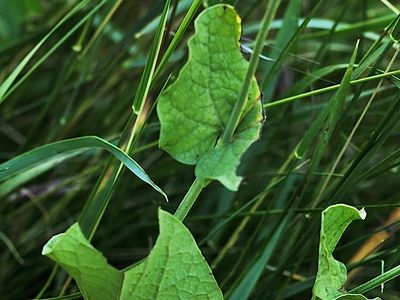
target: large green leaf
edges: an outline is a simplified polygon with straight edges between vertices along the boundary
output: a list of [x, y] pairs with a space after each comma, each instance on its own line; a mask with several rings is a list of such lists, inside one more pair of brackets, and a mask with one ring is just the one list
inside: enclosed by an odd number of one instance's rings
[[248, 63], [241, 54], [239, 40], [241, 33], [241, 20], [233, 8], [227, 5], [215, 5], [202, 12], [195, 21], [195, 33], [188, 43], [189, 51], [189, 60], [182, 69], [177, 79], [160, 98], [157, 109], [161, 124], [159, 146], [181, 163], [196, 165], [195, 174], [200, 179], [215, 179], [231, 190], [237, 190], [241, 179], [236, 173], [236, 169], [240, 162], [240, 157], [254, 141], [258, 139], [263, 117], [259, 91], [256, 80], [252, 80], [246, 104], [242, 112], [241, 121], [231, 142], [223, 145], [219, 139], [227, 124], [230, 115], [240, 92], [248, 67]]
[[42, 253], [58, 263], [75, 279], [85, 299], [111, 299], [119, 299], [119, 295], [123, 280], [123, 274], [118, 270], [107, 263], [106, 258], [89, 243], [83, 234], [78, 223], [74, 223], [66, 232], [52, 237], [44, 247]]
[[84, 236], [77, 223], [70, 227], [67, 232], [53, 237], [43, 248], [43, 254], [60, 264], [76, 281], [85, 299], [105, 300], [122, 299], [223, 299], [222, 294], [207, 264], [189, 230], [177, 219], [165, 211], [159, 210], [160, 233], [154, 248], [145, 260], [124, 271], [120, 271], [109, 265], [103, 255], [91, 245]]
[[322, 214], [322, 220], [320, 236], [320, 243], [319, 254], [318, 271], [313, 289], [313, 295], [322, 300], [350, 299], [357, 300], [363, 300], [368, 299], [363, 296], [356, 294], [347, 294], [341, 291], [340, 291], [345, 283], [347, 276], [347, 271], [345, 265], [341, 262], [334, 259], [333, 252], [340, 238], [350, 223], [354, 220], [365, 219], [366, 213], [363, 209], [359, 211], [355, 208], [344, 204], [338, 204], [328, 207]]

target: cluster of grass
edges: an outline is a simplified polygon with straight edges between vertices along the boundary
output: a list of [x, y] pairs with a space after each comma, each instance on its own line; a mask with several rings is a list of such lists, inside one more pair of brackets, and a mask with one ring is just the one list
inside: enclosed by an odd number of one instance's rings
[[[365, 221], [351, 224], [334, 255], [346, 263], [350, 272], [346, 288], [350, 289], [400, 264], [398, 229], [400, 219], [399, 164], [400, 85], [398, 55], [400, 32], [395, 1], [383, 0], [310, 0], [250, 1], [224, 1], [233, 5], [243, 19], [242, 47], [245, 58], [257, 48], [255, 41], [266, 8], [271, 9], [271, 25], [255, 75], [262, 90], [266, 119], [260, 139], [246, 152], [238, 171], [244, 178], [238, 192], [231, 192], [215, 181], [205, 188], [185, 220], [211, 267], [226, 299], [240, 299], [249, 294], [251, 299], [310, 299], [318, 261], [318, 242], [321, 212], [330, 204], [343, 203], [366, 209], [368, 216]], [[96, 135], [116, 145], [140, 163], [151, 179], [168, 194], [169, 202], [105, 152], [92, 147], [61, 154], [54, 159], [36, 164], [32, 169], [0, 182], [0, 299], [22, 299], [40, 297], [76, 298], [78, 289], [65, 272], [54, 268], [52, 262], [41, 255], [42, 247], [52, 235], [63, 231], [80, 218], [94, 245], [105, 254], [111, 264], [121, 269], [148, 255], [158, 234], [157, 207], [174, 212], [194, 180], [193, 167], [180, 164], [158, 148], [159, 123], [154, 106], [162, 90], [174, 80], [187, 58], [187, 40], [193, 33], [193, 19], [203, 8], [221, 1], [171, 1], [172, 8], [164, 26], [166, 34], [162, 36], [158, 29], [165, 1], [92, 0], [74, 1], [5, 0], [0, 3], [0, 164], [24, 152], [55, 141], [76, 137]], [[382, 295], [380, 289], [370, 290], [366, 296], [400, 300], [398, 281], [386, 282]]]

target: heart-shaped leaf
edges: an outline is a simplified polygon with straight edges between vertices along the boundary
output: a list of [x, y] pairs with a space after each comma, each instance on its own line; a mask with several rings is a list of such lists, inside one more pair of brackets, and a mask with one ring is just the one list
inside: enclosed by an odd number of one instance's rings
[[65, 233], [54, 236], [43, 248], [43, 254], [60, 264], [76, 281], [85, 299], [104, 300], [155, 299], [223, 299], [222, 294], [207, 263], [201, 253], [188, 229], [177, 219], [167, 212], [159, 210], [160, 233], [154, 248], [146, 259], [126, 270], [120, 271], [108, 264], [104, 256], [89, 243], [83, 234], [78, 223], [71, 226]]
[[237, 190], [241, 180], [236, 174], [236, 170], [242, 155], [254, 141], [258, 139], [263, 118], [260, 92], [254, 77], [252, 81], [246, 103], [241, 115], [241, 120], [230, 143], [223, 144], [218, 141], [226, 126], [243, 84], [248, 66], [248, 62], [244, 59], [240, 50], [241, 20], [232, 6], [222, 4], [213, 6], [203, 11], [195, 21], [195, 35], [188, 41], [189, 53], [189, 58], [176, 80], [159, 99], [157, 110], [161, 125], [159, 145], [173, 157], [182, 163], [196, 165], [195, 174], [200, 179], [212, 179], [217, 180], [230, 190]]

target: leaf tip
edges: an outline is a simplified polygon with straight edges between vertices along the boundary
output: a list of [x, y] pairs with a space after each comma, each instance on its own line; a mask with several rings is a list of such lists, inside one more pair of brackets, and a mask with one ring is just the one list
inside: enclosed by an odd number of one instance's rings
[[64, 233], [60, 233], [62, 234], [55, 235], [43, 246], [42, 253], [40, 253], [44, 256], [48, 256], [52, 253], [54, 249], [61, 239], [63, 237]]
[[303, 154], [302, 156], [298, 150], [297, 148], [294, 152], [294, 154], [295, 158], [299, 160], [303, 158]]
[[361, 219], [364, 220], [365, 220], [365, 219], [367, 215], [365, 208], [363, 207], [360, 211], [359, 209], [359, 214]]

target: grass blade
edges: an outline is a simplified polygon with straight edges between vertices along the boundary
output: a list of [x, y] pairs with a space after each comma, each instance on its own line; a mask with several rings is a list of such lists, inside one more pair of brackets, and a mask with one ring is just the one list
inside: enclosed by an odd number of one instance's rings
[[74, 15], [88, 4], [91, 1], [85, 0], [79, 3], [65, 16], [61, 19], [43, 39], [31, 50], [12, 72], [0, 86], [0, 105], [4, 101], [7, 95], [6, 94], [9, 90], [11, 86], [21, 72], [35, 54], [52, 35], [59, 28]]
[[114, 145], [96, 136], [86, 136], [57, 142], [49, 144], [43, 146], [18, 156], [0, 165], [0, 180], [4, 180], [18, 174], [55, 156], [80, 149], [86, 149], [99, 148], [107, 151], [117, 158], [122, 163], [133, 173], [140, 179], [151, 186], [165, 197], [165, 199], [168, 199], [165, 193], [154, 183], [143, 169], [136, 162], [120, 149]]

